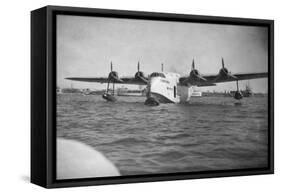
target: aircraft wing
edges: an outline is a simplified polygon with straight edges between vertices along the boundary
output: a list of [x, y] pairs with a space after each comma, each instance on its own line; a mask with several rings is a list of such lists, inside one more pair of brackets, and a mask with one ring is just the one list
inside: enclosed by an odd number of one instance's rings
[[[68, 78], [64, 78], [66, 79], [75, 81], [88, 82], [105, 83], [109, 82], [107, 77], [66, 77]], [[136, 77], [120, 77], [120, 78], [122, 81], [123, 82], [115, 81], [115, 83], [120, 84], [124, 84], [141, 85], [148, 85], [140, 80], [134, 78]]]
[[189, 76], [183, 77], [180, 78], [180, 85], [186, 86], [191, 85], [195, 85], [199, 87], [208, 86], [214, 86], [217, 84], [215, 83], [230, 82], [240, 80], [248, 80], [253, 79], [264, 78], [268, 77], [268, 73], [266, 72], [262, 72], [264, 73], [245, 73], [231, 74], [231, 76], [220, 77], [219, 75], [202, 75], [203, 79], [199, 79], [195, 80], [191, 79]]

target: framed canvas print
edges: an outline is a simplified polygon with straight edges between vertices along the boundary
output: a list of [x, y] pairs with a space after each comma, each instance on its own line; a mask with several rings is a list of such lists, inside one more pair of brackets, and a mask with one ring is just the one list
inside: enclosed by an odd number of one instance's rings
[[48, 188], [155, 181], [246, 175], [269, 174], [273, 173], [273, 94], [274, 24], [272, 20], [250, 19], [143, 12], [66, 7], [48, 6], [31, 12], [31, 182]]

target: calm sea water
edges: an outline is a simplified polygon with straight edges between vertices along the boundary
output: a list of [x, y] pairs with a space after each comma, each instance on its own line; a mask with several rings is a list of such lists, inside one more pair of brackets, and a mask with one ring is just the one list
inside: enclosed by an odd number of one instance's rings
[[117, 103], [106, 102], [99, 96], [84, 96], [80, 94], [58, 94], [57, 99], [57, 136], [80, 141], [91, 146], [100, 151], [117, 166], [122, 175], [148, 174], [153, 173], [187, 172], [196, 171], [251, 168], [267, 166], [267, 144], [268, 114], [267, 97], [259, 97], [243, 98], [241, 106], [234, 106], [235, 99], [223, 97], [209, 97], [193, 98], [189, 104], [162, 104], [156, 107], [144, 106], [145, 97], [118, 97]]

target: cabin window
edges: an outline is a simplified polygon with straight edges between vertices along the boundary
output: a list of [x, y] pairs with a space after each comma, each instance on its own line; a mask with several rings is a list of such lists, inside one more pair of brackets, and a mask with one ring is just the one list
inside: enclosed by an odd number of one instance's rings
[[160, 77], [165, 78], [165, 75], [163, 73], [155, 72], [151, 74], [150, 77]]
[[174, 86], [174, 98], [176, 98], [176, 86]]

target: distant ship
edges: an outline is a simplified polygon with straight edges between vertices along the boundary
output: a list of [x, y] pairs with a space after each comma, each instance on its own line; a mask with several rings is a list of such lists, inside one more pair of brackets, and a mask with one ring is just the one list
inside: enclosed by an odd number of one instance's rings
[[81, 93], [81, 90], [76, 88], [73, 88], [73, 87], [72, 83], [70, 88], [61, 88], [57, 87], [57, 93]]
[[146, 88], [145, 88], [142, 90], [129, 90], [128, 88], [122, 87], [123, 88], [118, 88], [117, 91], [117, 95], [120, 96], [138, 96], [136, 97], [141, 96], [146, 96]]
[[83, 95], [95, 95], [96, 93], [97, 92], [90, 90], [88, 87], [87, 89], [83, 89], [82, 91]]
[[193, 91], [192, 95], [190, 96], [195, 97], [202, 97], [202, 92], [200, 91]]
[[61, 93], [80, 93], [82, 92], [78, 89], [74, 88], [63, 88], [62, 90], [61, 88]]

